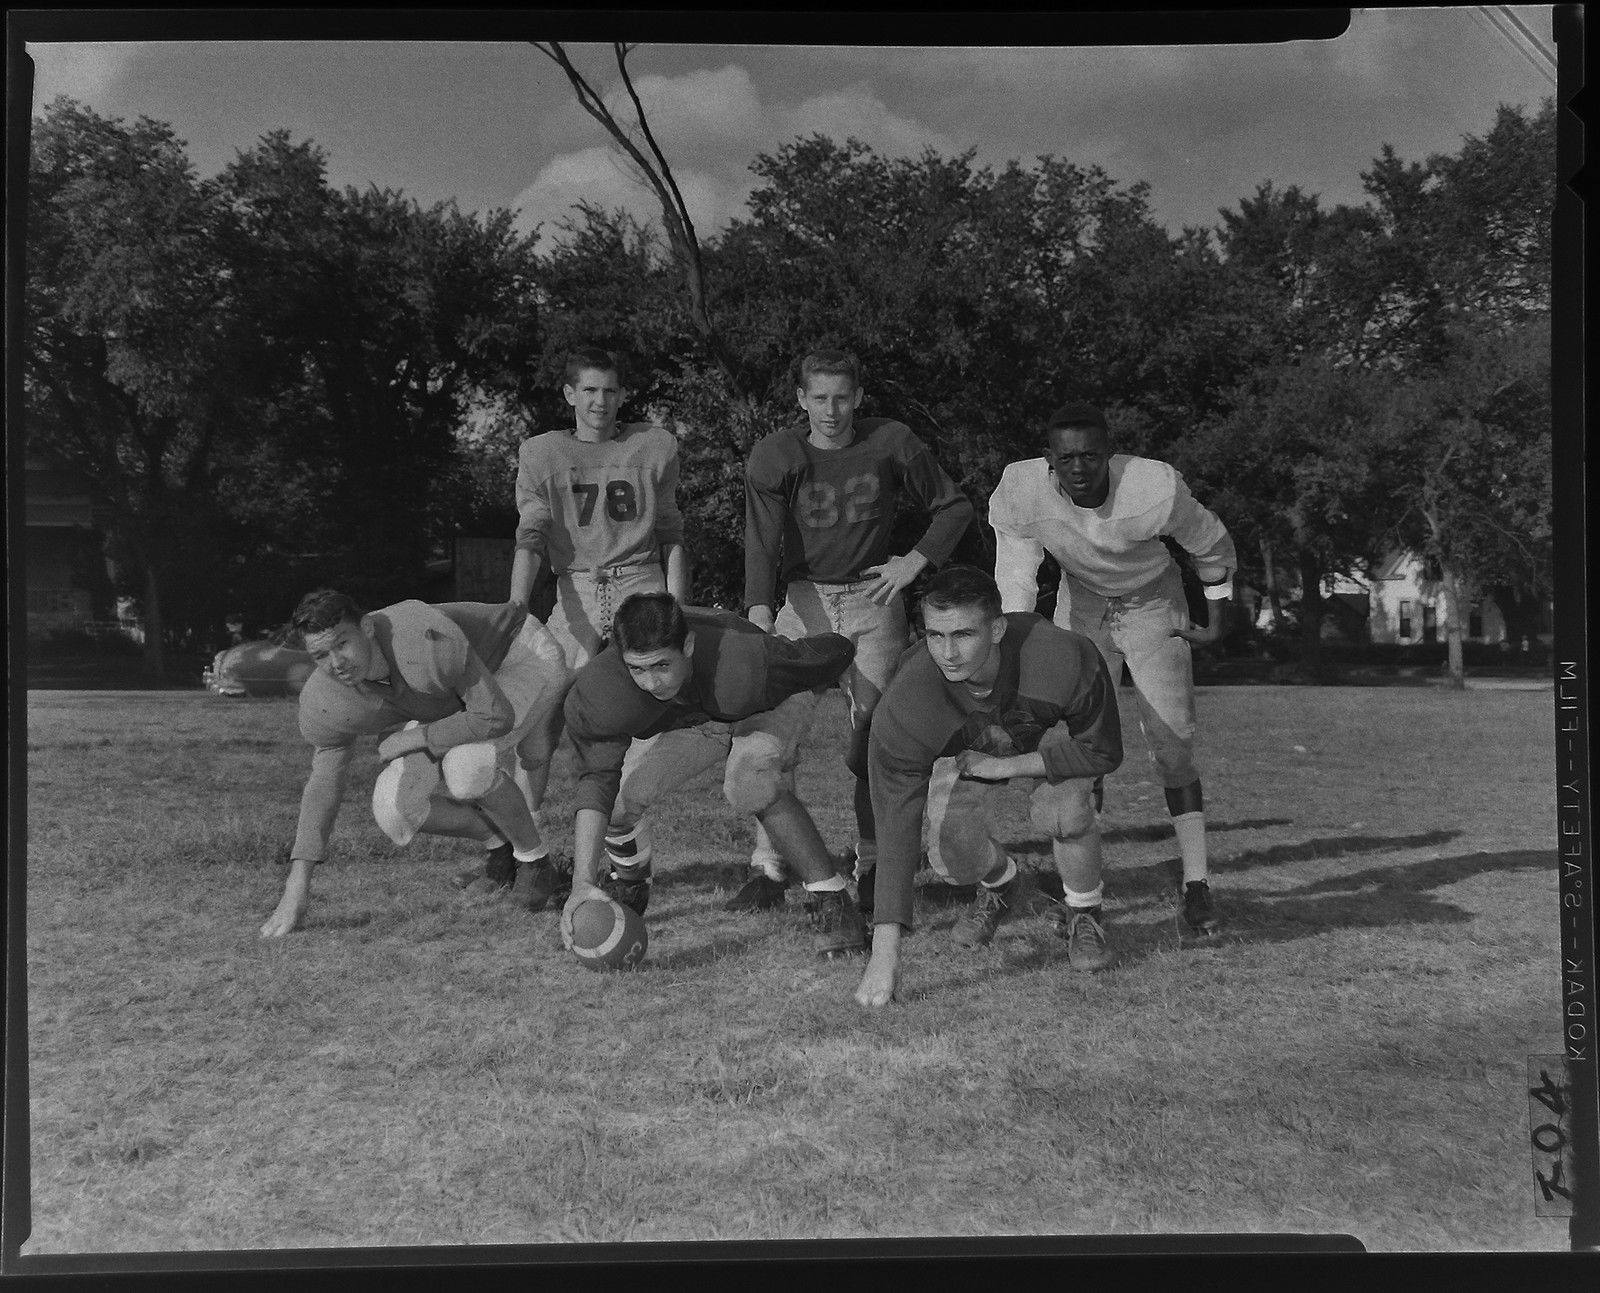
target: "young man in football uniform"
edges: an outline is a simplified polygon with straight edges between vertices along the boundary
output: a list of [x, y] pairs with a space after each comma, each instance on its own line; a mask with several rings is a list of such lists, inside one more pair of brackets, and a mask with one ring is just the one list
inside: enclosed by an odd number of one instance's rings
[[322, 588], [303, 597], [291, 621], [316, 665], [299, 696], [299, 729], [313, 748], [311, 771], [302, 795], [289, 876], [276, 910], [260, 928], [262, 937], [283, 937], [299, 924], [309, 900], [311, 871], [325, 856], [359, 736], [381, 735], [377, 754], [385, 764], [373, 792], [373, 814], [386, 834], [403, 846], [419, 832], [476, 839], [488, 845], [488, 870], [509, 888], [520, 864], [526, 867], [530, 905], [544, 906], [555, 889], [556, 874], [514, 775], [517, 766], [538, 772], [551, 752], [543, 739], [548, 710], [559, 705], [572, 676], [552, 635], [522, 607], [507, 604], [403, 602], [366, 614], [345, 594]]
[[[1074, 969], [1096, 971], [1112, 961], [1101, 919], [1101, 845], [1092, 798], [1093, 780], [1117, 768], [1123, 755], [1116, 698], [1104, 661], [1089, 641], [1028, 612], [1003, 613], [995, 581], [976, 567], [953, 565], [932, 577], [920, 602], [925, 640], [907, 654], [877, 709], [869, 740], [869, 770], [880, 841], [871, 958], [855, 993], [859, 1004], [878, 1008], [891, 1002], [899, 978], [901, 935], [912, 927], [914, 879], [925, 834], [929, 864], [949, 884], [977, 884], [977, 897], [953, 929], [957, 944], [970, 947], [988, 943], [1002, 919], [1026, 907], [1033, 896], [1028, 878], [1002, 845], [1003, 833], [1023, 816], [1048, 837], [1066, 898], [1058, 926]], [[1028, 791], [1025, 810], [1010, 796]]]
[[[1180, 474], [1165, 462], [1113, 452], [1104, 413], [1087, 403], [1068, 403], [1050, 415], [1045, 456], [1009, 464], [990, 501], [989, 519], [996, 535], [996, 576], [1006, 610], [1031, 610], [1037, 602], [1037, 568], [1048, 551], [1062, 568], [1054, 623], [1090, 637], [1105, 658], [1115, 682], [1125, 661], [1134, 683], [1140, 723], [1162, 782], [1181, 857], [1181, 898], [1186, 921], [1197, 933], [1211, 933], [1221, 925], [1210, 890], [1201, 781], [1193, 759], [1196, 727], [1191, 645], [1216, 641], [1225, 633], [1237, 560], [1234, 544], [1222, 522], [1193, 497]], [[1192, 556], [1207, 599], [1208, 624], [1196, 628], [1190, 619], [1179, 568], [1161, 538], [1167, 535]]]
[[[848, 763], [855, 776], [854, 805], [858, 835], [854, 851], [856, 879], [869, 890], [876, 846], [864, 751], [870, 718], [909, 639], [903, 592], [928, 565], [947, 562], [972, 518], [973, 506], [908, 426], [886, 418], [855, 416], [864, 394], [857, 359], [846, 351], [822, 350], [805, 355], [799, 364], [797, 398], [806, 422], [767, 436], [754, 447], [746, 468], [745, 602], [751, 623], [787, 637], [833, 631], [848, 637], [857, 647], [855, 661], [840, 683], [848, 701], [851, 742]], [[751, 877], [727, 905], [732, 910], [764, 909], [784, 901], [785, 871], [769, 840], [758, 830]], [[909, 498], [930, 516], [927, 528], [909, 551], [896, 555], [889, 544], [900, 499]], [[780, 559], [787, 594], [775, 616], [773, 604]]]
[[669, 593], [633, 595], [617, 610], [610, 644], [581, 669], [565, 700], [565, 721], [577, 758], [573, 888], [560, 918], [563, 939], [570, 947], [572, 914], [579, 903], [605, 892], [643, 914], [649, 898], [653, 853], [647, 813], [669, 792], [725, 761], [724, 794], [732, 807], [755, 815], [783, 859], [798, 873], [810, 895], [819, 956], [847, 955], [864, 947], [865, 929], [843, 878], [836, 873], [813, 820], [792, 790], [792, 771], [800, 738], [817, 701], [816, 689], [834, 684], [856, 652], [848, 638], [830, 632], [791, 640], [761, 632], [731, 612], [681, 607]]
[[[678, 445], [667, 429], [641, 422], [617, 426], [619, 407], [626, 394], [619, 360], [609, 350], [583, 346], [567, 356], [563, 394], [574, 414], [574, 426], [530, 437], [520, 444], [515, 496], [519, 515], [509, 592], [509, 601], [525, 608], [541, 571], [548, 568], [555, 576], [555, 604], [546, 626], [560, 645], [570, 668], [576, 671], [600, 649], [617, 606], [632, 592], [667, 590], [687, 600], [691, 574], [683, 541], [683, 521], [677, 505]], [[529, 773], [524, 787], [532, 812], [540, 812], [548, 785], [548, 762], [536, 773]], [[549, 712], [544, 740], [553, 752], [561, 735], [561, 708]], [[494, 880], [470, 868], [454, 878], [460, 888], [483, 888]]]

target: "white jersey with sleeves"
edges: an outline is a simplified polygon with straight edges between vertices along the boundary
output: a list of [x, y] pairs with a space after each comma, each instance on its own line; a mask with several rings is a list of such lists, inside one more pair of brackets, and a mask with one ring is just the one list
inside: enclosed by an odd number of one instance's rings
[[990, 500], [989, 519], [997, 537], [996, 576], [1005, 612], [1033, 610], [1038, 597], [1037, 571], [1045, 551], [1057, 560], [1064, 574], [1104, 597], [1121, 597], [1146, 586], [1166, 572], [1173, 559], [1160, 538], [1167, 535], [1194, 557], [1198, 574], [1206, 584], [1227, 580], [1238, 564], [1234, 544], [1221, 520], [1194, 499], [1181, 475], [1170, 464], [1152, 459], [1119, 454], [1110, 457], [1108, 498], [1097, 508], [1078, 507], [1057, 488], [1056, 477], [1043, 456], [1009, 464]]

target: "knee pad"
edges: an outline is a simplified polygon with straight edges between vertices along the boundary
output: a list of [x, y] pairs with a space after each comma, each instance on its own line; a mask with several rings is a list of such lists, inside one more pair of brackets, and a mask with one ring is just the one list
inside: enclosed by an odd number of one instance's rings
[[464, 801], [476, 801], [490, 790], [500, 770], [497, 752], [491, 742], [474, 742], [449, 749], [442, 761], [442, 771], [446, 792], [453, 798]]
[[782, 750], [776, 740], [763, 733], [757, 733], [738, 741], [729, 756], [724, 783], [724, 791], [727, 801], [738, 811], [754, 814], [763, 812], [774, 803], [782, 787]]
[[375, 821], [390, 839], [402, 846], [410, 842], [428, 817], [432, 798], [441, 781], [439, 765], [426, 755], [411, 755], [390, 762], [379, 774], [372, 794], [372, 809]]

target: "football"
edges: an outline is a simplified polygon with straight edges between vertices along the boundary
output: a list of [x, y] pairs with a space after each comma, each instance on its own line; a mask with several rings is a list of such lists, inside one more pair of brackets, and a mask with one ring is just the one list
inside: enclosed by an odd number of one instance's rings
[[632, 970], [644, 959], [648, 940], [643, 918], [631, 909], [608, 898], [587, 900], [574, 910], [572, 951], [582, 964], [593, 970]]

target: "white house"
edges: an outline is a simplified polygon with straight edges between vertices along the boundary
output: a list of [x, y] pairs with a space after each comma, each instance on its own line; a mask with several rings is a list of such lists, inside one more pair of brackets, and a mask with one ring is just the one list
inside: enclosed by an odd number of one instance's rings
[[[1447, 595], [1438, 579], [1429, 577], [1425, 560], [1413, 551], [1396, 551], [1373, 567], [1370, 588], [1369, 634], [1374, 643], [1418, 644], [1444, 641], [1448, 603]], [[1506, 642], [1507, 633], [1504, 619], [1492, 596], [1474, 597], [1471, 588], [1463, 588], [1463, 641], [1490, 644]]]

